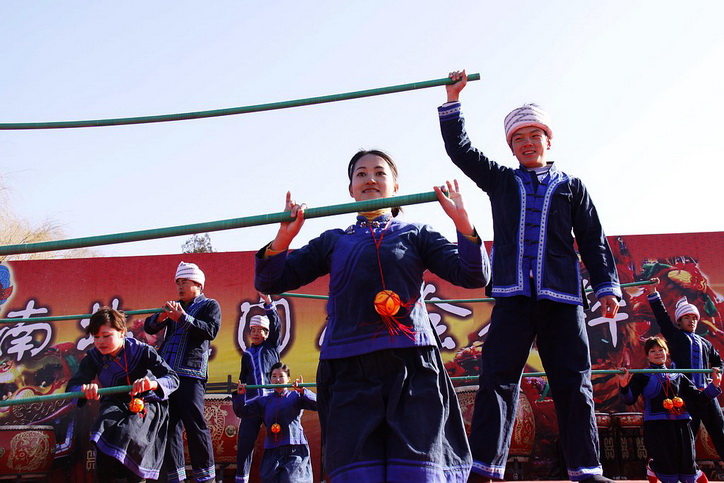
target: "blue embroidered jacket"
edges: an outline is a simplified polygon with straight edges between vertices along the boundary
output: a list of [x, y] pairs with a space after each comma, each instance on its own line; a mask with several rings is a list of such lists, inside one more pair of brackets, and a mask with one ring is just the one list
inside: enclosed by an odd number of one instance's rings
[[467, 135], [459, 103], [448, 103], [438, 108], [442, 134], [447, 152], [452, 161], [489, 196], [492, 208], [494, 232], [494, 243], [491, 255], [493, 280], [492, 293], [493, 297], [532, 296], [530, 281], [532, 277], [537, 297], [563, 303], [585, 305], [578, 255], [574, 246], [574, 236], [581, 257], [590, 275], [590, 281], [596, 297], [611, 295], [622, 298], [615, 262], [594, 206], [583, 183], [578, 179], [560, 171], [551, 163], [548, 175], [536, 187], [525, 168], [512, 169], [498, 164], [473, 147]]
[[[232, 393], [232, 406], [235, 413], [240, 418], [252, 416], [263, 417], [264, 423], [267, 429], [264, 445], [265, 449], [278, 447], [286, 445], [307, 445], [308, 443], [301, 424], [301, 419], [304, 409], [317, 410], [316, 394], [305, 387], [302, 395], [295, 390], [285, 390], [279, 394], [275, 391], [270, 394], [247, 401], [246, 394]], [[280, 425], [280, 433], [271, 432], [271, 426], [276, 423]]]
[[[257, 254], [255, 286], [261, 293], [279, 293], [297, 288], [329, 273], [329, 298], [327, 306], [327, 325], [322, 339], [320, 359], [344, 358], [386, 349], [438, 345], [421, 293], [424, 271], [428, 270], [451, 283], [467, 288], [481, 288], [488, 283], [490, 270], [484, 246], [474, 243], [458, 232], [458, 246], [452, 243], [426, 225], [410, 223], [384, 215], [370, 222], [360, 215], [356, 223], [346, 230], [336, 229], [327, 231], [300, 249], [263, 258], [265, 248]], [[393, 321], [411, 332], [392, 334], [388, 332], [385, 320], [374, 310], [375, 295], [384, 288], [398, 293], [403, 305]], [[375, 241], [379, 242], [379, 259]]]
[[[159, 383], [158, 390], [139, 395], [147, 401], [155, 401], [166, 400], [170, 394], [178, 388], [179, 382], [178, 376], [151, 346], [132, 338], [126, 337], [124, 341], [124, 346], [115, 357], [108, 355], [104, 355], [95, 347], [87, 351], [86, 356], [81, 360], [78, 370], [68, 382], [66, 388], [66, 392], [80, 391], [83, 385], [97, 380], [100, 387], [109, 387], [131, 385], [137, 380], [146, 376]], [[111, 400], [118, 405], [127, 404], [130, 400], [129, 393], [101, 395], [102, 400], [107, 402]], [[82, 397], [76, 400], [78, 406], [82, 406], [88, 401]]]
[[[256, 385], [270, 384], [270, 375], [271, 367], [280, 360], [279, 347], [280, 342], [281, 322], [273, 303], [264, 306], [266, 314], [270, 323], [268, 338], [260, 344], [256, 345], [252, 344], [242, 354], [239, 380], [245, 384]], [[272, 393], [274, 389], [247, 389], [247, 399], [251, 400], [256, 397]]]
[[206, 380], [207, 378], [210, 343], [217, 336], [221, 322], [221, 307], [215, 299], [207, 298], [202, 293], [187, 305], [181, 302], [187, 315], [182, 317], [177, 323], [168, 317], [159, 323], [157, 313], [145, 319], [144, 330], [150, 334], [154, 334], [166, 327], [164, 340], [159, 352], [164, 359], [177, 373], [181, 377], [189, 377]]
[[[703, 405], [708, 403], [723, 392], [719, 388], [710, 383], [704, 390], [698, 390], [691, 381], [684, 375], [676, 373], [660, 374], [637, 373], [633, 374], [628, 386], [621, 388], [621, 398], [625, 404], [633, 405], [641, 394], [644, 399], [644, 421], [659, 420], [691, 420], [685, 405], [680, 412], [672, 412], [664, 408], [663, 402], [666, 398], [672, 399], [677, 396], [685, 398], [688, 404], [694, 404]], [[665, 366], [650, 365], [651, 368], [660, 369], [665, 368]]]

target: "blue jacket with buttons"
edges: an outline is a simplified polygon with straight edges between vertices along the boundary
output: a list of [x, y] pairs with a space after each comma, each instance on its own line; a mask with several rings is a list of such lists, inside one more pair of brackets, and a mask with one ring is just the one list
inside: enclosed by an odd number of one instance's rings
[[594, 206], [583, 183], [577, 178], [569, 176], [551, 164], [549, 172], [538, 187], [534, 186], [529, 173], [522, 167], [514, 169], [496, 163], [472, 146], [467, 134], [459, 103], [448, 103], [439, 108], [440, 123], [446, 150], [453, 162], [489, 196], [492, 208], [494, 239], [492, 253], [492, 296], [499, 297], [522, 295], [532, 297], [531, 276], [537, 298], [570, 304], [585, 305], [578, 255], [574, 246], [574, 235], [581, 258], [589, 273], [591, 285], [597, 298], [612, 294], [620, 299], [621, 293], [615, 262]]

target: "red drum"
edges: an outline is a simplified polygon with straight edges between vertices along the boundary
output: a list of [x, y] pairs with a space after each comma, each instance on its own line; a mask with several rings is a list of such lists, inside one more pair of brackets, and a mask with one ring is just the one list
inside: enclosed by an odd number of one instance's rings
[[[518, 408], [512, 434], [509, 457], [522, 461], [526, 460], [530, 457], [535, 437], [535, 420], [532, 407], [526, 395], [521, 391], [519, 397]], [[456, 388], [456, 390], [467, 433], [470, 434], [470, 428], [474, 407], [475, 397], [477, 392], [478, 386], [462, 386]]]
[[613, 423], [611, 415], [607, 413], [597, 413], [595, 414], [599, 437], [601, 456], [601, 462], [604, 469], [604, 474], [609, 475], [613, 475], [613, 466], [617, 463], [616, 452], [616, 439], [613, 427]]
[[0, 427], [0, 478], [7, 477], [16, 478], [36, 478], [45, 477], [49, 474], [53, 461], [54, 456], [53, 451], [55, 443], [54, 427], [43, 425], [9, 425]]
[[700, 426], [699, 432], [695, 440], [696, 460], [706, 460], [719, 461], [720, 458], [706, 429], [702, 423]]
[[612, 414], [612, 421], [617, 435], [616, 440], [619, 452], [618, 459], [621, 465], [622, 476], [624, 476], [628, 479], [646, 479], [646, 474], [645, 470], [647, 459], [647, 454], [644, 443], [643, 428], [643, 413], [637, 412], [623, 412]]
[[[238, 426], [239, 424], [239, 418], [234, 414], [232, 406], [231, 395], [221, 394], [206, 394], [204, 404], [204, 416], [209, 428], [214, 452], [215, 463], [220, 464], [225, 464], [236, 463]], [[187, 444], [186, 434], [185, 429], [183, 433], [185, 458], [190, 461]]]

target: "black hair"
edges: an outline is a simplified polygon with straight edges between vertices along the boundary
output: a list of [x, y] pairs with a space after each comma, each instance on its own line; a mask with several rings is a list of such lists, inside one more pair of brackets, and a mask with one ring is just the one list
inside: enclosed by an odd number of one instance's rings
[[658, 346], [665, 350], [668, 354], [669, 351], [667, 342], [662, 337], [656, 336], [647, 338], [644, 344], [644, 351], [647, 356], [649, 352], [654, 346]]
[[281, 369], [286, 373], [288, 377], [292, 377], [290, 375], [290, 368], [285, 364], [281, 362], [277, 362], [270, 368], [269, 375], [270, 379], [272, 372], [276, 369]]
[[110, 307], [104, 306], [99, 309], [90, 317], [90, 321], [86, 331], [86, 335], [96, 335], [103, 325], [109, 324], [111, 328], [115, 329], [121, 332], [125, 332], [127, 329], [125, 313]]

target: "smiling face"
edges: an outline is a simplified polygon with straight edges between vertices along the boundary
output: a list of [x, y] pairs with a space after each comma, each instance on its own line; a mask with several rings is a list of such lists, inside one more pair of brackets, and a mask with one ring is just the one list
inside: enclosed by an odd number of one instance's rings
[[530, 126], [521, 128], [514, 132], [511, 139], [511, 149], [521, 165], [527, 168], [534, 168], [546, 166], [546, 154], [551, 145], [550, 140], [541, 128], [534, 126]]
[[100, 326], [97, 332], [93, 334], [94, 345], [102, 354], [115, 356], [123, 346], [124, 342], [125, 331], [121, 331], [111, 326], [110, 322]]
[[652, 364], [657, 365], [665, 365], [667, 358], [667, 351], [662, 347], [658, 345], [654, 345], [648, 350], [647, 357], [648, 361]]
[[351, 171], [351, 180], [349, 188], [350, 194], [356, 201], [391, 197], [395, 195], [398, 189], [398, 185], [392, 169], [387, 161], [383, 158], [375, 154], [364, 154], [354, 165]]
[[180, 300], [186, 302], [190, 301], [194, 299], [201, 294], [201, 284], [191, 280], [184, 278], [178, 278], [176, 282], [177, 289]]
[[[288, 384], [290, 380], [290, 377], [284, 369], [280, 367], [281, 368], [276, 368], [272, 370], [270, 377], [270, 384]], [[275, 388], [275, 392], [282, 392], [287, 388]]]
[[687, 314], [680, 317], [678, 323], [681, 330], [691, 333], [695, 331], [698, 324], [699, 318], [696, 314]]

